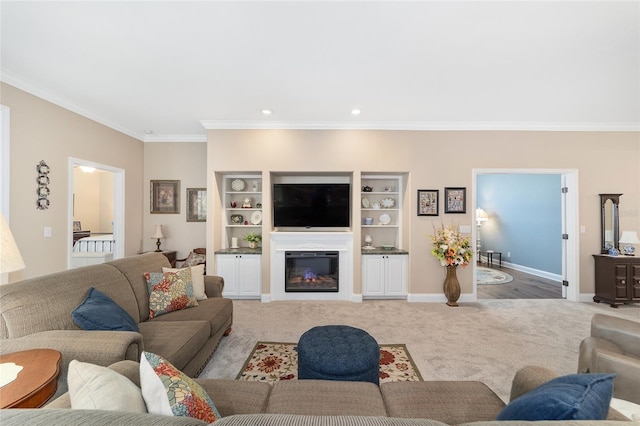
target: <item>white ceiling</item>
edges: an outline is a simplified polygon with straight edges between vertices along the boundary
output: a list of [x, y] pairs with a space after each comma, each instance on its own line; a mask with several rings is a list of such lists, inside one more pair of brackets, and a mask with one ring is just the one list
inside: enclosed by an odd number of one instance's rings
[[[409, 1], [314, 1], [277, 2], [215, 1], [101, 1], [43, 2], [1, 1], [1, 80], [140, 139], [150, 141], [175, 140], [205, 140], [206, 128], [285, 128], [629, 130], [640, 130], [640, 1]], [[269, 117], [260, 113], [265, 107], [274, 110]], [[350, 113], [355, 107], [363, 112], [357, 117]]]

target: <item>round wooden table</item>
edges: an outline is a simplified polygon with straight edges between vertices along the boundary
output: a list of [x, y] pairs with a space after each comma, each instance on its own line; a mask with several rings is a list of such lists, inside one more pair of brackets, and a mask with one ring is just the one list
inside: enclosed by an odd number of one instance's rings
[[55, 393], [57, 389], [57, 379], [60, 372], [61, 353], [55, 350], [47, 349], [36, 349], [18, 352], [0, 356], [0, 363], [12, 362], [23, 367], [14, 381], [0, 388], [0, 408], [35, 408], [43, 406]]

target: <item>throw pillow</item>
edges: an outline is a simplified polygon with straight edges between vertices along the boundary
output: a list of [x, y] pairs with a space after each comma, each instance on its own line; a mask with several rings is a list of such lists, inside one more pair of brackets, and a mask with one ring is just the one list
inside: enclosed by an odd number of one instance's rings
[[140, 389], [131, 380], [111, 369], [93, 364], [73, 360], [69, 363], [68, 376], [68, 385], [71, 404], [71, 409], [107, 410], [146, 413], [147, 409]]
[[221, 417], [210, 398], [202, 387], [160, 356], [149, 352], [142, 352], [140, 364], [140, 377], [142, 394], [147, 406], [149, 413], [162, 415], [192, 417], [211, 423]]
[[85, 330], [100, 330], [139, 331], [138, 325], [128, 313], [111, 299], [103, 293], [92, 287], [91, 287], [82, 303], [75, 308], [71, 313], [74, 322], [81, 328]]
[[573, 374], [556, 378], [511, 401], [498, 415], [497, 420], [526, 420], [530, 421], [547, 420], [603, 420], [607, 417], [613, 390], [613, 380], [616, 374], [602, 374]]
[[194, 252], [190, 252], [185, 261], [184, 264], [185, 267], [196, 266], [194, 265], [204, 264], [206, 261], [206, 255], [202, 254], [198, 254]]
[[166, 313], [199, 305], [193, 293], [193, 287], [190, 268], [184, 268], [177, 272], [157, 273], [145, 273], [149, 294], [150, 319]]
[[[199, 265], [195, 266], [190, 266], [191, 271], [194, 294], [196, 300], [203, 300], [208, 298], [205, 292], [204, 271], [205, 265]], [[163, 272], [177, 272], [181, 269], [163, 267]]]

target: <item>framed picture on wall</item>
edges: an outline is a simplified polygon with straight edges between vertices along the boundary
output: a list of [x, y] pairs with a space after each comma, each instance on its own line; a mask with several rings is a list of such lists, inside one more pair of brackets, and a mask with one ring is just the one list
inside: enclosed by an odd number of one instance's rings
[[151, 180], [151, 209], [150, 213], [155, 214], [176, 214], [180, 213], [180, 180]]
[[417, 216], [438, 216], [439, 208], [439, 190], [425, 190], [419, 189], [417, 192]]
[[206, 215], [207, 195], [206, 188], [187, 188], [187, 222], [206, 222]]
[[466, 213], [466, 188], [462, 187], [445, 187], [444, 193], [445, 199], [445, 213]]

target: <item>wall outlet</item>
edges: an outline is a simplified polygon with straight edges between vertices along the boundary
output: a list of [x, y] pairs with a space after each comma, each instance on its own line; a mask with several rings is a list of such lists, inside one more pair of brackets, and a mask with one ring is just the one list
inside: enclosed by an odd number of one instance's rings
[[44, 227], [44, 237], [51, 237], [52, 235], [52, 228], [47, 226], [48, 227]]
[[510, 258], [511, 257], [511, 253], [509, 252], [507, 252], [507, 257]]

